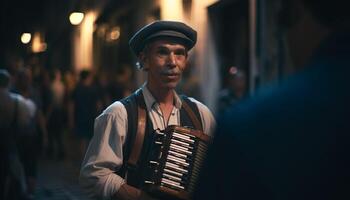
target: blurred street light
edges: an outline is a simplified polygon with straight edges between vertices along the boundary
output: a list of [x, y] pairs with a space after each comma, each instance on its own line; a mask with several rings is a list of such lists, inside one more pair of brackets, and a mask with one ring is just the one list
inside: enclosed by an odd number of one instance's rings
[[71, 24], [74, 25], [79, 25], [82, 21], [84, 18], [84, 13], [78, 12], [74, 12], [70, 14], [69, 19]]
[[21, 42], [24, 44], [28, 44], [31, 40], [31, 34], [29, 33], [23, 33], [21, 36]]
[[44, 38], [43, 34], [39, 32], [35, 32], [33, 37], [32, 48], [32, 52], [37, 53], [43, 52], [46, 51], [47, 47], [47, 45], [44, 39]]
[[118, 39], [120, 36], [120, 27], [116, 26], [115, 27], [114, 26], [106, 36], [107, 43], [108, 42], [110, 42], [118, 40]]

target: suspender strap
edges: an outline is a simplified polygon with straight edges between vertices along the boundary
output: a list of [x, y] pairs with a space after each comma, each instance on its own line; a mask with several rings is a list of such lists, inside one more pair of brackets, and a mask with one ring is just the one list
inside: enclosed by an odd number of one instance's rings
[[[182, 105], [184, 110], [188, 115], [193, 124], [194, 128], [197, 130], [203, 131], [202, 123], [201, 122], [199, 116], [194, 113], [193, 109], [195, 109], [199, 115], [199, 112], [196, 104], [191, 101], [186, 96], [182, 95]], [[189, 105], [190, 103], [191, 105], [191, 106]], [[182, 115], [181, 117], [183, 117]]]
[[138, 161], [140, 156], [143, 145], [145, 135], [146, 123], [146, 107], [144, 101], [143, 96], [141, 91], [138, 91], [136, 94], [137, 107], [138, 117], [137, 127], [135, 139], [132, 147], [130, 155], [128, 161], [128, 166], [132, 167], [136, 167]]
[[[132, 149], [134, 148], [134, 144], [136, 139], [138, 124], [138, 117], [139, 113], [138, 113], [140, 98], [140, 94], [142, 98], [142, 92], [139, 90], [129, 96], [120, 100], [120, 101], [124, 106], [127, 112], [128, 123], [128, 127], [125, 144], [123, 146], [123, 164], [120, 169], [116, 169], [116, 173], [122, 177], [125, 177], [126, 173], [128, 170], [128, 163], [131, 153]], [[133, 160], [136, 160], [136, 155], [135, 155]]]

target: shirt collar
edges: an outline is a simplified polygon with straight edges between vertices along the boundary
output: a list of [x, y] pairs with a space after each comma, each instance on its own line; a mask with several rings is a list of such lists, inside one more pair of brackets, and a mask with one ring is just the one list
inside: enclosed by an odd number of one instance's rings
[[[144, 98], [147, 109], [147, 110], [151, 110], [155, 105], [158, 105], [158, 103], [151, 93], [147, 87], [147, 83], [144, 83], [141, 88], [141, 89], [143, 93]], [[174, 93], [174, 104], [177, 109], [180, 109], [182, 105], [182, 103], [181, 99], [176, 92], [175, 90]]]

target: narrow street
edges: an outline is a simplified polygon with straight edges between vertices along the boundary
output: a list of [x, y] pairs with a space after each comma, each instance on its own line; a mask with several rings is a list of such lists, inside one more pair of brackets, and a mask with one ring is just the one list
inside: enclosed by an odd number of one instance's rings
[[82, 190], [78, 184], [79, 166], [70, 161], [43, 160], [38, 162], [38, 172], [37, 189], [35, 195], [35, 199], [40, 200], [86, 200], [90, 199]]
[[85, 192], [82, 189], [79, 185], [78, 179], [82, 156], [78, 154], [77, 146], [79, 146], [75, 140], [66, 133], [64, 135], [65, 158], [60, 160], [52, 157], [52, 158], [45, 156], [41, 156], [38, 161], [37, 182], [37, 188], [35, 194], [35, 200], [91, 200]]

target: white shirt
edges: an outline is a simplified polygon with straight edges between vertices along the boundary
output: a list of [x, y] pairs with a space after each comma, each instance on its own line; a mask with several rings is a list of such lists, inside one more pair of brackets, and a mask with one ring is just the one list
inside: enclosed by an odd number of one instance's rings
[[[14, 118], [14, 114], [16, 115], [19, 129], [21, 129], [25, 130], [32, 122], [31, 120], [35, 115], [37, 109], [35, 104], [34, 103], [31, 99], [24, 98], [24, 97], [18, 94], [9, 92], [7, 89], [0, 89], [0, 127], [4, 127], [9, 126]], [[16, 98], [17, 100], [17, 110], [15, 114], [14, 112], [14, 104]]]
[[[125, 182], [123, 178], [114, 173], [123, 165], [123, 145], [124, 145], [128, 128], [127, 112], [124, 106], [120, 101], [117, 101], [111, 105], [99, 116], [95, 120], [94, 131], [94, 135], [91, 140], [83, 162], [80, 174], [80, 184], [92, 195], [108, 199], [116, 193], [120, 187]], [[181, 100], [175, 92], [175, 100], [173, 109], [169, 118], [168, 124], [164, 123], [164, 119], [158, 103], [157, 102], [145, 85], [141, 88], [147, 109], [147, 113], [152, 122], [154, 129], [164, 130], [167, 125], [180, 125], [180, 109], [182, 105]], [[215, 120], [212, 114], [208, 108], [197, 100], [190, 98], [190, 100], [196, 104], [199, 110], [204, 132], [209, 135], [213, 133], [215, 126]]]

